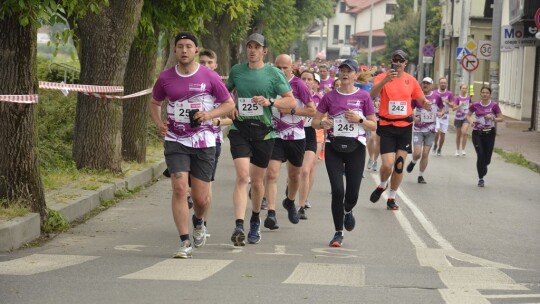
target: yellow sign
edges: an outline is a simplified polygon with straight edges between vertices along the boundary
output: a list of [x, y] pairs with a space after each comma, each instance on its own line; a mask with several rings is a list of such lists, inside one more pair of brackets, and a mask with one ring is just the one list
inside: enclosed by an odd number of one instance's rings
[[477, 47], [477, 43], [472, 39], [471, 39], [466, 43], [465, 47], [471, 52], [473, 52]]

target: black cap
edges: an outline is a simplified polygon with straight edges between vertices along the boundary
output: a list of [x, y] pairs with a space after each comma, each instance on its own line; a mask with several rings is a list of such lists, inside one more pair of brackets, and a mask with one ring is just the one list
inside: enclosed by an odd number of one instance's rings
[[178, 34], [177, 35], [175, 39], [175, 46], [177, 42], [182, 39], [188, 39], [194, 42], [195, 46], [198, 47], [198, 39], [192, 34], [188, 32], [182, 32]]
[[248, 44], [251, 41], [257, 42], [260, 45], [264, 47], [266, 47], [266, 40], [264, 36], [258, 33], [254, 33], [250, 35], [247, 40]]
[[358, 72], [358, 65], [355, 60], [350, 59], [346, 59], [340, 64], [338, 68], [341, 68], [343, 66], [348, 66], [350, 69], [356, 71], [354, 72]]
[[396, 56], [400, 56], [402, 58], [406, 60], [408, 60], [408, 55], [405, 51], [398, 49], [400, 50], [397, 50], [392, 53], [392, 57]]

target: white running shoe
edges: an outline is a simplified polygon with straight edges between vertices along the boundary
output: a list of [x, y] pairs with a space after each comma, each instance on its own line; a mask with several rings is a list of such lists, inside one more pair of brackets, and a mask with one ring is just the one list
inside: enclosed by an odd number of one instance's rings
[[192, 248], [189, 240], [183, 241], [180, 247], [173, 257], [176, 258], [184, 258], [184, 259], [188, 258], [192, 258]]

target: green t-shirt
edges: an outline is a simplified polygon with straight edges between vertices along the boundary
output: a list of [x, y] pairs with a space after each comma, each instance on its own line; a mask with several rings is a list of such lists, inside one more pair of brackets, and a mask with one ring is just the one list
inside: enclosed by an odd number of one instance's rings
[[[266, 98], [276, 99], [278, 95], [282, 95], [292, 90], [288, 81], [283, 73], [278, 69], [269, 65], [265, 65], [260, 69], [250, 69], [247, 63], [243, 63], [232, 66], [227, 83], [228, 90], [236, 89], [236, 96], [235, 98], [236, 106], [239, 112], [238, 120], [251, 119], [261, 121], [268, 126], [272, 126], [272, 111], [271, 107], [262, 107], [262, 115], [254, 115], [258, 112], [253, 111], [252, 104], [247, 101], [254, 96], [263, 96]], [[265, 139], [276, 138], [278, 134], [274, 131], [268, 134]], [[251, 114], [242, 115], [242, 113], [249, 113], [251, 110]], [[230, 128], [236, 129], [234, 125]]]

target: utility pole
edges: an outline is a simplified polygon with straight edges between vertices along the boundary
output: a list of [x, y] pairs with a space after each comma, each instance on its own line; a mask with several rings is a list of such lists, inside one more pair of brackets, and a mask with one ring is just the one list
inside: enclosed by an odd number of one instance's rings
[[323, 37], [324, 21], [321, 19], [319, 19], [317, 23], [319, 24], [320, 28], [319, 46], [319, 52], [322, 52], [323, 50]]
[[502, 4], [503, 0], [494, 0], [493, 7], [492, 30], [492, 34], [491, 39], [492, 47], [490, 64], [489, 73], [489, 79], [490, 87], [492, 91], [491, 97], [495, 100], [499, 100], [499, 71], [500, 49], [501, 30], [502, 8]]
[[418, 10], [418, 0], [413, 0], [414, 4], [413, 5], [413, 11], [415, 14]]
[[[421, 17], [420, 32], [419, 45], [418, 60], [417, 75], [417, 79], [421, 82], [424, 77], [423, 51], [424, 46], [425, 42], [426, 20], [426, 0], [422, 0], [421, 9]], [[415, 4], [418, 3], [416, 2], [418, 1], [414, 0]]]
[[373, 13], [373, 4], [374, 0], [371, 0], [370, 7], [370, 20], [369, 29], [368, 48], [368, 67], [370, 67], [371, 69], [372, 57], [372, 33]]
[[[469, 22], [470, 8], [470, 0], [462, 0], [461, 29], [460, 27], [459, 47], [465, 48], [465, 44], [467, 43], [468, 37]], [[459, 86], [463, 83], [469, 85], [469, 79], [470, 73], [463, 69], [460, 60], [457, 64], [457, 80], [455, 84], [455, 91], [459, 93]]]

